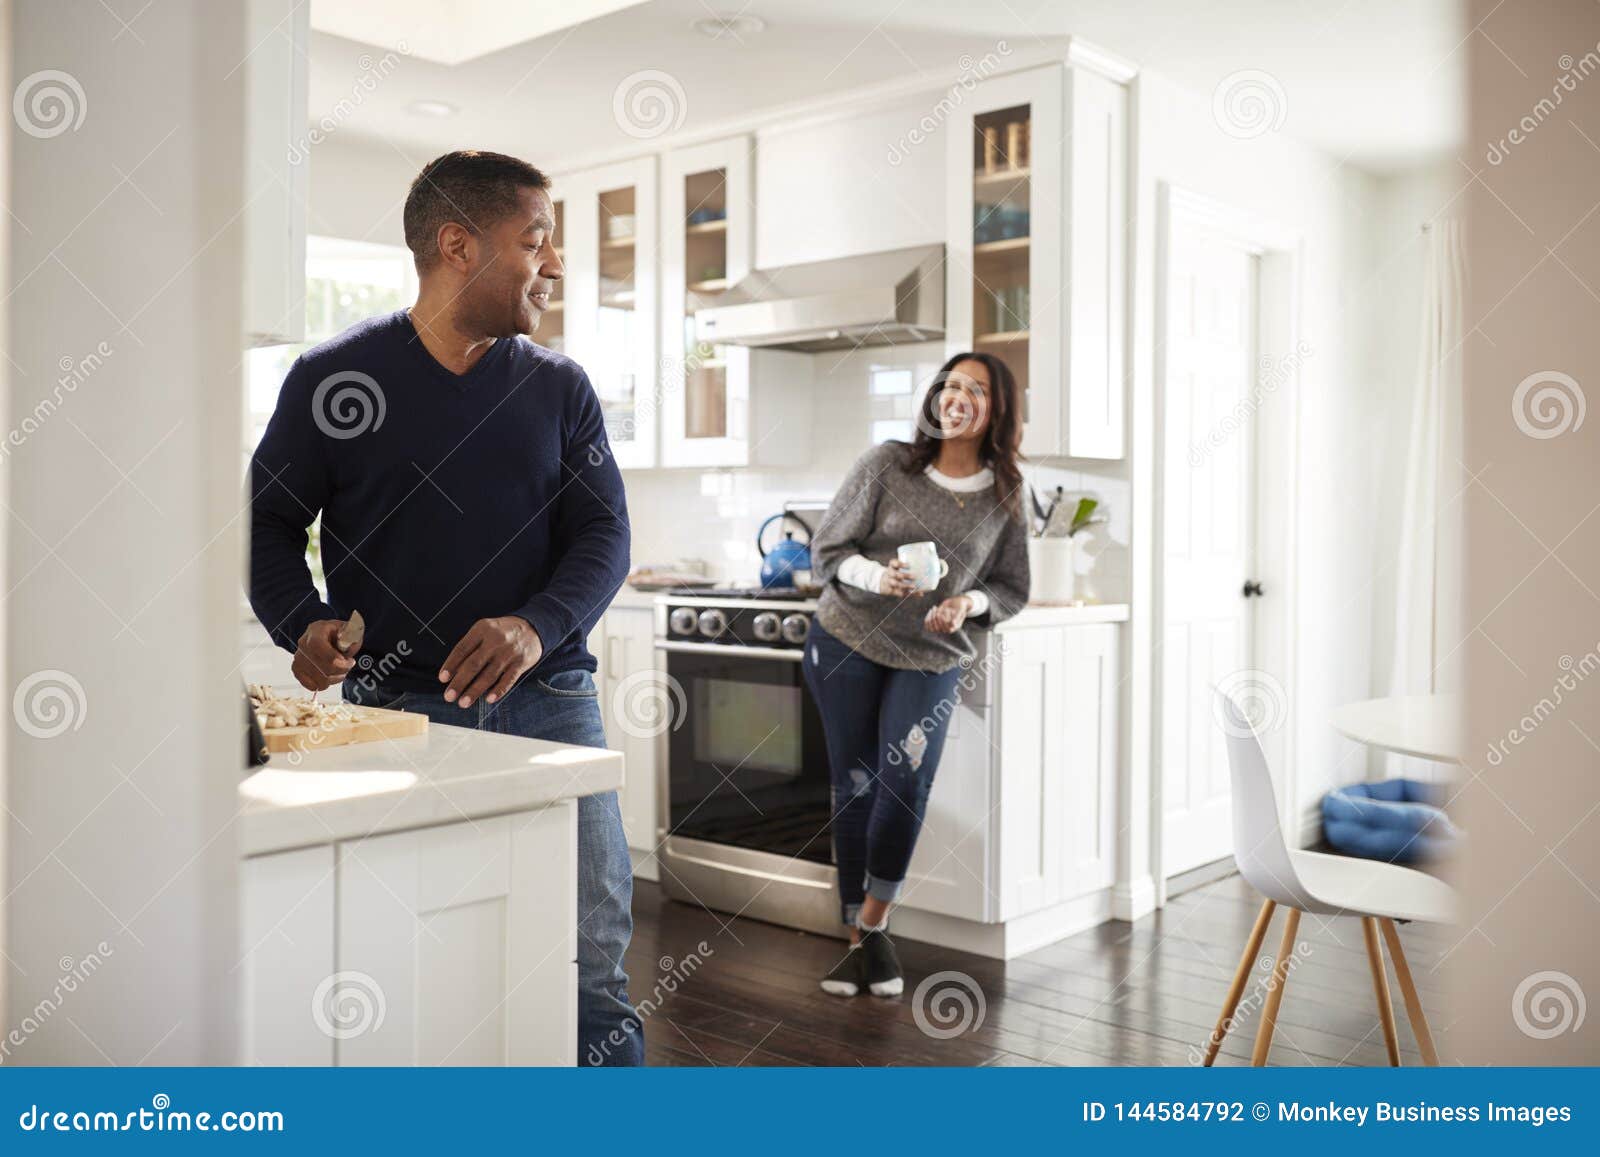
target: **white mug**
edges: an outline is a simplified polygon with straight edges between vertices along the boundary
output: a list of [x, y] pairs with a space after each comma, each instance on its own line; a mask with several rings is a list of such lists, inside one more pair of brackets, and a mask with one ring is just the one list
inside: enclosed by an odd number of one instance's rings
[[930, 540], [900, 545], [897, 551], [898, 558], [908, 569], [916, 590], [928, 591], [935, 589], [940, 580], [948, 574], [948, 563], [938, 557], [936, 544]]

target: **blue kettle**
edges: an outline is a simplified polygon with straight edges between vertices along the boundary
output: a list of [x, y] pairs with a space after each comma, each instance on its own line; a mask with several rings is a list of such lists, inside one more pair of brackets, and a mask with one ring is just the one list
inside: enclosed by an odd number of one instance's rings
[[[760, 575], [762, 588], [794, 586], [793, 571], [808, 571], [812, 568], [809, 547], [812, 536], [811, 528], [800, 518], [788, 510], [767, 518], [758, 530], [757, 545], [763, 561]], [[785, 530], [783, 539], [769, 549], [763, 543], [764, 534], [773, 522], [791, 522], [805, 532], [805, 543], [795, 541], [792, 530]]]

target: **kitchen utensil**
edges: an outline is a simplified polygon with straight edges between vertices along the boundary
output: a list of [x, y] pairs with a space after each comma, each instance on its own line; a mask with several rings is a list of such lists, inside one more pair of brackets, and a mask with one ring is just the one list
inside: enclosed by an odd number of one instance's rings
[[1062, 500], [1063, 494], [1063, 487], [1057, 486], [1048, 504], [1040, 502], [1037, 492], [1030, 490], [1034, 512], [1039, 521], [1036, 535], [1042, 536], [1047, 532], [1052, 516]]
[[[794, 585], [793, 572], [800, 571], [809, 575], [811, 564], [809, 545], [812, 535], [809, 525], [795, 514], [787, 510], [767, 518], [759, 528], [756, 541], [763, 560], [760, 575], [763, 588]], [[764, 546], [763, 537], [768, 527], [776, 522], [791, 522], [805, 532], [805, 543], [795, 542], [792, 531], [785, 530], [783, 540], [769, 549]]]
[[948, 562], [938, 557], [936, 544], [930, 540], [900, 545], [897, 551], [898, 559], [907, 566], [916, 590], [929, 591], [935, 589], [940, 581], [948, 574]]
[[365, 626], [364, 620], [359, 611], [353, 611], [348, 620], [339, 631], [336, 637], [336, 644], [341, 653], [348, 654], [363, 642]]

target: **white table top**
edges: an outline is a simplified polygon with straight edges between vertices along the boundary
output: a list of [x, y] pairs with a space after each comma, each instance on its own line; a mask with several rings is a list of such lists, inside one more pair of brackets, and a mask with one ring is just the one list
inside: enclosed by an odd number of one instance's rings
[[536, 808], [556, 801], [618, 789], [624, 777], [621, 753], [431, 723], [426, 735], [325, 748], [305, 755], [295, 764], [287, 754], [274, 754], [266, 765], [240, 783], [239, 853], [254, 855]]
[[1450, 763], [1462, 763], [1460, 700], [1455, 695], [1438, 694], [1382, 698], [1344, 704], [1331, 715], [1334, 728], [1351, 739], [1385, 750]]

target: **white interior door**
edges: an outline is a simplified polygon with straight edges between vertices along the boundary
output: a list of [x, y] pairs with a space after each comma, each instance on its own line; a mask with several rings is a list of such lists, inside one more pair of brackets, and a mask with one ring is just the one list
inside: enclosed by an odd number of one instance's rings
[[1222, 731], [1214, 724], [1213, 686], [1225, 686], [1253, 697], [1262, 676], [1254, 670], [1253, 600], [1243, 593], [1254, 562], [1254, 371], [1256, 363], [1257, 256], [1206, 225], [1175, 217], [1170, 224], [1163, 390], [1160, 579], [1160, 725], [1162, 868], [1166, 878], [1232, 854], [1229, 776]]

